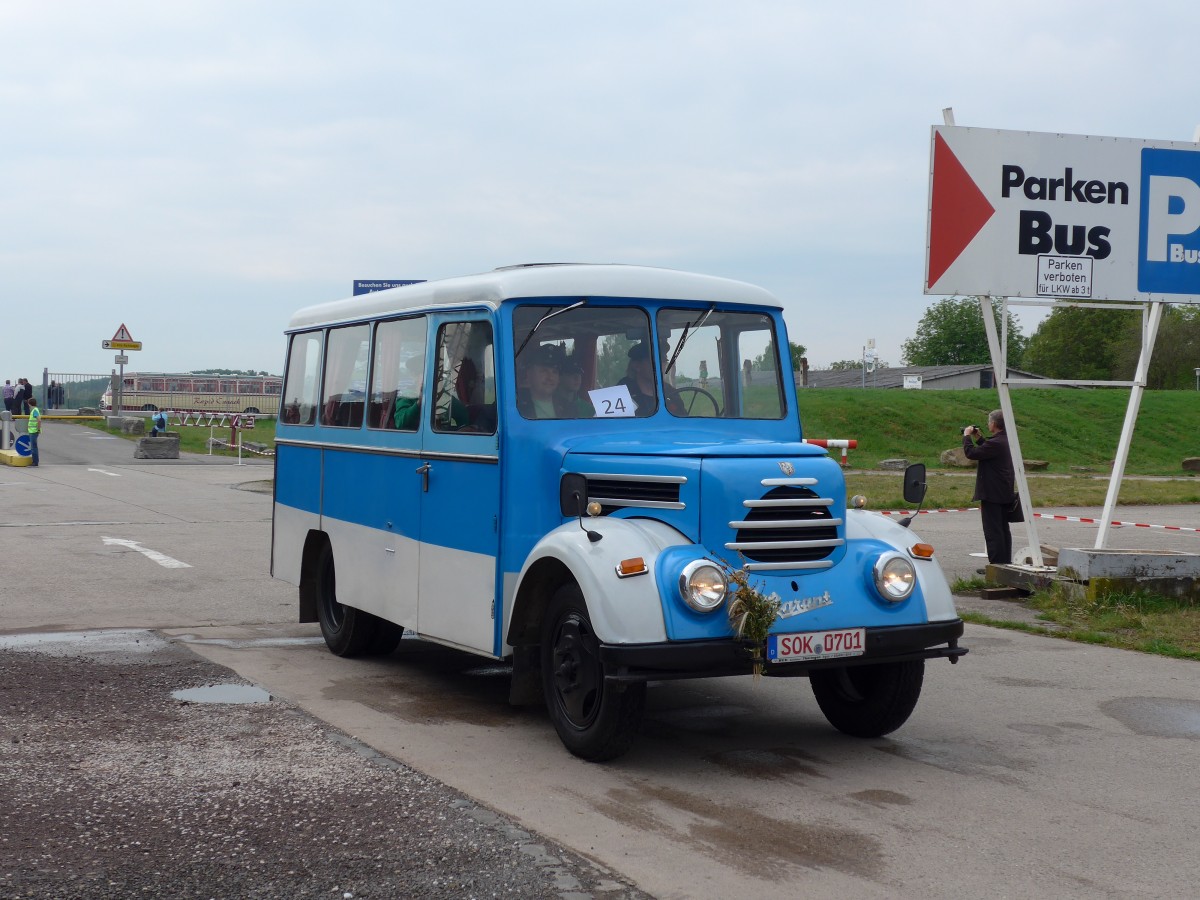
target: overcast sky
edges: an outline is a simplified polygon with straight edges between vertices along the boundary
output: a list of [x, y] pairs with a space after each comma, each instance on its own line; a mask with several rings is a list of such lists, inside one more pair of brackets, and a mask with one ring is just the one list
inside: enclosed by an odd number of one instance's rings
[[114, 355], [100, 346], [123, 322], [146, 349], [131, 356], [130, 370], [179, 371], [211, 366], [282, 371], [284, 323], [301, 306], [349, 295], [354, 278], [440, 278], [533, 261], [627, 262], [698, 271], [762, 284], [784, 302], [791, 339], [805, 345], [813, 366], [859, 357], [870, 337], [893, 366], [932, 298], [923, 294], [930, 129], [952, 105], [958, 125], [1191, 141], [1200, 118], [1198, 2], [814, 3], [800, 2], [438, 2], [0, 2], [0, 378], [110, 371]]

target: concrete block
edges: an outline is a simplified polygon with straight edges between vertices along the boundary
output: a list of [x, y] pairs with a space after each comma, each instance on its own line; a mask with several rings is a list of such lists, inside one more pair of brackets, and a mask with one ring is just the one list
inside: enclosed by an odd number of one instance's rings
[[1059, 570], [1071, 569], [1079, 580], [1090, 580], [1097, 577], [1110, 578], [1145, 578], [1200, 577], [1200, 555], [1173, 551], [1063, 548], [1059, 551], [1058, 564]]
[[147, 436], [139, 439], [135, 449], [134, 457], [140, 459], [179, 459], [179, 435], [166, 435], [155, 437]]
[[902, 471], [908, 467], [908, 459], [883, 459], [878, 464], [878, 468], [885, 470], [893, 470]]

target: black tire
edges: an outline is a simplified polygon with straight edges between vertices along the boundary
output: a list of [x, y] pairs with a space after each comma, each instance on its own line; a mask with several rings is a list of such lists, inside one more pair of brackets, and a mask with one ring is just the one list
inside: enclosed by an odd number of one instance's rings
[[640, 724], [645, 704], [646, 687], [644, 683], [617, 686], [606, 682], [599, 654], [599, 640], [593, 630], [582, 593], [576, 584], [559, 587], [552, 599], [542, 624], [541, 659], [543, 691], [549, 715], [562, 742], [571, 753], [583, 759], [598, 762], [614, 758], [629, 750]]
[[339, 656], [352, 657], [370, 652], [378, 631], [378, 619], [370, 614], [338, 602], [336, 596], [336, 580], [333, 551], [329, 543], [324, 543], [320, 551], [316, 574], [318, 620], [323, 636], [330, 651]]
[[811, 686], [819, 706], [829, 722], [841, 732], [857, 737], [872, 738], [890, 733], [905, 723], [913, 711], [920, 696], [923, 682], [924, 660], [834, 668], [814, 671], [810, 676]]
[[[379, 617], [372, 616], [375, 620], [376, 631], [368, 651], [371, 655], [388, 656], [396, 649], [402, 639], [403, 627]], [[361, 611], [359, 615], [367, 615]]]

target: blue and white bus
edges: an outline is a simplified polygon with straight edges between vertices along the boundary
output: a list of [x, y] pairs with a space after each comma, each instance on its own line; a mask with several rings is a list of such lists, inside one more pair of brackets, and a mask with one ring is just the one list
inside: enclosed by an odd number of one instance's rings
[[[330, 651], [345, 656], [393, 651], [403, 632], [513, 665], [512, 702], [545, 702], [563, 744], [583, 759], [605, 760], [626, 751], [638, 729], [648, 681], [752, 673], [807, 676], [825, 717], [844, 733], [876, 737], [904, 724], [920, 696], [925, 659], [960, 657], [963, 626], [931, 546], [883, 516], [848, 507], [842, 470], [821, 448], [804, 444], [779, 301], [761, 288], [716, 277], [620, 265], [534, 265], [405, 286], [303, 309], [291, 319], [277, 443], [271, 574], [299, 587], [299, 621], [319, 623]], [[735, 632], [728, 610], [735, 574], [780, 607], [767, 636], [756, 640]]]

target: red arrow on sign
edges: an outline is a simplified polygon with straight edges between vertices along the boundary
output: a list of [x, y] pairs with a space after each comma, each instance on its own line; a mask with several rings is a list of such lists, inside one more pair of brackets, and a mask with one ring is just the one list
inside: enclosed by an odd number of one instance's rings
[[926, 287], [931, 288], [962, 253], [996, 211], [940, 135], [935, 134], [933, 181], [930, 217], [930, 241]]

